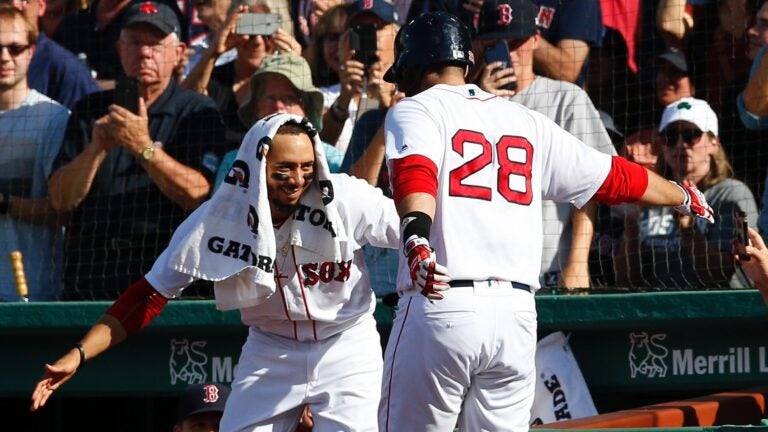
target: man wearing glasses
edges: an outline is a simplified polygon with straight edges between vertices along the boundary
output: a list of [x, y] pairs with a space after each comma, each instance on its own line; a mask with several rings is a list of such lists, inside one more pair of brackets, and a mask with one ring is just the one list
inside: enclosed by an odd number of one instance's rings
[[[30, 300], [55, 300], [61, 292], [62, 250], [62, 231], [54, 212], [48, 204], [47, 180], [52, 160], [60, 146], [69, 114], [67, 109], [51, 99], [28, 86], [27, 75], [36, 49], [37, 31], [21, 12], [9, 5], [0, 5], [0, 106], [0, 228], [0, 255], [7, 257], [12, 251], [21, 251], [25, 266]], [[6, 258], [0, 261], [0, 301], [18, 301], [10, 263]]]
[[[473, 48], [476, 60], [479, 64], [477, 84], [484, 90], [502, 97], [506, 97], [546, 116], [587, 145], [609, 155], [616, 155], [615, 149], [600, 119], [599, 114], [585, 91], [572, 83], [536, 75], [534, 71], [534, 53], [541, 39], [536, 26], [536, 6], [529, 0], [490, 0], [484, 2], [480, 13], [478, 31]], [[590, 286], [588, 259], [596, 219], [596, 204], [590, 203], [579, 210], [569, 203], [556, 203], [552, 201], [543, 201], [544, 229], [541, 283], [544, 287], [586, 288]], [[491, 53], [498, 43], [506, 47], [506, 53], [499, 62]]]
[[[127, 11], [117, 47], [126, 83], [127, 95], [121, 106], [116, 101], [116, 91], [106, 91], [90, 95], [76, 105], [49, 182], [52, 206], [59, 211], [72, 212], [72, 219], [67, 234], [67, 262], [65, 268], [65, 297], [79, 299], [114, 299], [119, 293], [114, 287], [124, 286], [124, 281], [142, 277], [167, 243], [175, 228], [187, 214], [208, 197], [224, 144], [224, 128], [218, 108], [210, 98], [178, 87], [173, 80], [173, 72], [184, 54], [185, 44], [180, 41], [180, 22], [170, 6], [154, 1], [134, 3]], [[131, 78], [138, 81], [131, 92]]]
[[96, 92], [100, 89], [87, 67], [73, 54], [57, 43], [47, 37], [47, 35], [39, 30], [39, 19], [44, 15], [47, 5], [47, 0], [0, 0], [0, 4], [9, 4], [21, 11], [33, 27], [38, 36], [35, 44], [36, 48], [29, 67], [28, 82], [30, 87], [71, 109], [78, 100], [88, 94]]

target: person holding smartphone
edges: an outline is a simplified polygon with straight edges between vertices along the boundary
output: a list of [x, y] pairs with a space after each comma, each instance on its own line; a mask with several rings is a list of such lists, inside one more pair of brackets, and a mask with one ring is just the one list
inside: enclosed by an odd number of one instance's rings
[[320, 135], [323, 140], [333, 145], [344, 154], [347, 150], [356, 120], [366, 111], [377, 109], [387, 109], [391, 106], [395, 86], [383, 80], [383, 74], [393, 62], [394, 39], [398, 29], [397, 24], [398, 15], [393, 6], [384, 0], [357, 0], [346, 6], [347, 15], [346, 30], [339, 39], [340, 83], [325, 89], [325, 113], [323, 117], [323, 128]]
[[[534, 71], [534, 55], [541, 38], [536, 26], [536, 6], [529, 0], [487, 0], [482, 5], [479, 17], [478, 33], [473, 44], [474, 57], [480, 61], [476, 68], [476, 84], [483, 90], [519, 103], [546, 116], [589, 146], [605, 154], [615, 155], [615, 149], [595, 107], [585, 91], [572, 83], [537, 75]], [[568, 203], [556, 203], [552, 201], [543, 201], [544, 243], [540, 283], [546, 287], [585, 288], [591, 285], [588, 260], [590, 247], [595, 229], [596, 205], [590, 202], [580, 210]]]
[[732, 243], [737, 237], [738, 214], [743, 214], [748, 221], [755, 221], [758, 215], [756, 202], [750, 189], [742, 182], [733, 178], [733, 170], [720, 143], [718, 117], [705, 100], [692, 98], [683, 98], [668, 105], [664, 111], [659, 129], [664, 146], [655, 171], [669, 180], [696, 186], [704, 195], [714, 211], [716, 223], [705, 226], [685, 216], [676, 215], [661, 208], [643, 208], [636, 212], [627, 212], [624, 236], [616, 250], [617, 282], [620, 286], [636, 286], [672, 289], [746, 288], [750, 285], [736, 270], [732, 256]]
[[[735, 261], [739, 263], [746, 274], [761, 294], [766, 305], [768, 305], [768, 248], [758, 231], [752, 228], [747, 228], [747, 238], [746, 243], [735, 242], [736, 250], [734, 257]], [[746, 259], [740, 255], [746, 255]]]

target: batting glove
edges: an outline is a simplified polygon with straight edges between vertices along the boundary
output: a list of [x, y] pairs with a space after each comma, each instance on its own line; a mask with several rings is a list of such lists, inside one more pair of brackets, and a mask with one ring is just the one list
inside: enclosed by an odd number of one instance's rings
[[708, 204], [704, 196], [695, 186], [695, 185], [682, 183], [682, 184], [672, 181], [672, 183], [679, 187], [685, 196], [684, 203], [674, 207], [675, 210], [682, 214], [701, 218], [707, 220], [711, 225], [715, 222], [713, 209]]
[[422, 237], [412, 235], [405, 243], [404, 252], [407, 258], [411, 277], [415, 287], [420, 289], [422, 294], [431, 300], [439, 300], [444, 298], [441, 292], [450, 288], [448, 283], [450, 280], [447, 269], [436, 262], [436, 258], [433, 250], [430, 246], [428, 240]]

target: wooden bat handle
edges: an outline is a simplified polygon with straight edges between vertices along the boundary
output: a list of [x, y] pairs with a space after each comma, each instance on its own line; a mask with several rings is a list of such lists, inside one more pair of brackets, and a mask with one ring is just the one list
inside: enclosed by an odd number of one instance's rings
[[28, 301], [28, 287], [26, 277], [24, 270], [22, 255], [21, 251], [14, 251], [10, 253], [10, 257], [12, 269], [16, 283], [17, 293], [24, 301]]

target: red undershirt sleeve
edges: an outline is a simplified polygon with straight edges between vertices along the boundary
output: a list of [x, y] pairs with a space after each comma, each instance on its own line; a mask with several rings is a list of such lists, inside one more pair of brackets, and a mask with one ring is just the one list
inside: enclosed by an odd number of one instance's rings
[[614, 156], [612, 159], [612, 166], [607, 177], [602, 185], [593, 197], [594, 200], [609, 205], [615, 205], [627, 202], [635, 202], [641, 199], [648, 187], [648, 173], [646, 169], [640, 165], [629, 161], [622, 157]]
[[150, 324], [152, 320], [158, 316], [169, 300], [154, 289], [145, 278], [142, 278], [127, 289], [112, 305], [105, 313], [117, 319], [122, 325], [128, 337]]
[[413, 155], [394, 160], [391, 165], [392, 169], [390, 175], [393, 191], [393, 198], [397, 206], [405, 196], [415, 193], [426, 193], [431, 195], [436, 198], [437, 194], [437, 168], [432, 160], [422, 155]]

